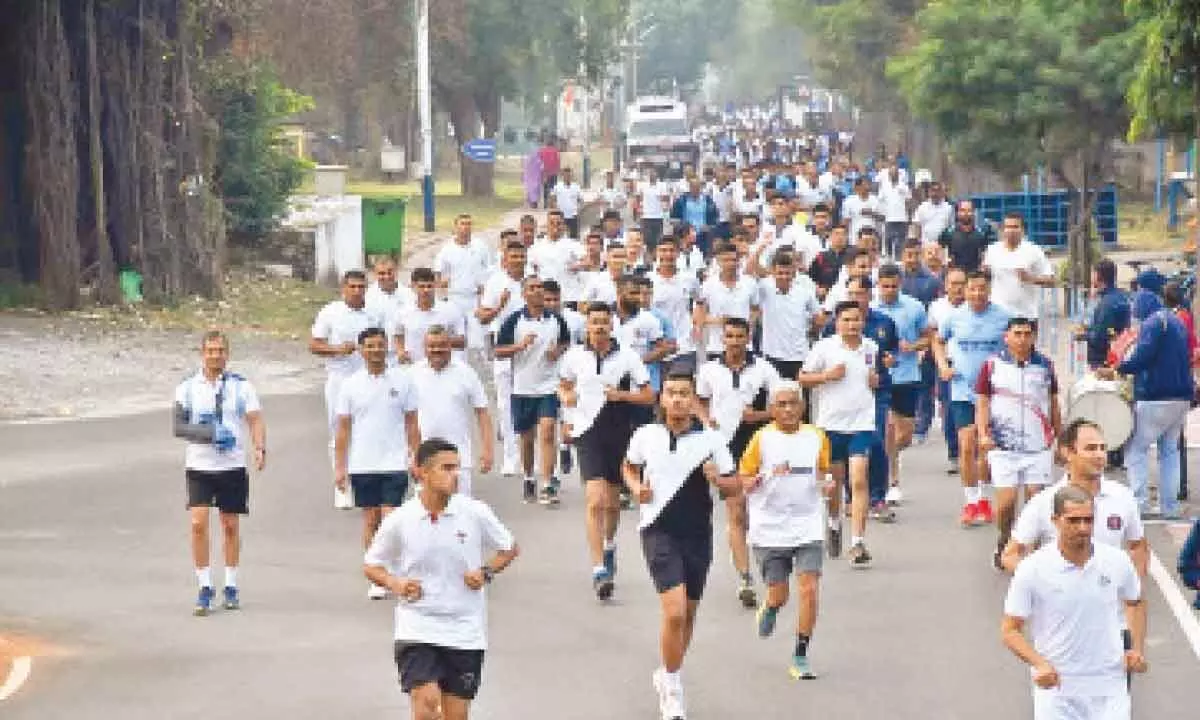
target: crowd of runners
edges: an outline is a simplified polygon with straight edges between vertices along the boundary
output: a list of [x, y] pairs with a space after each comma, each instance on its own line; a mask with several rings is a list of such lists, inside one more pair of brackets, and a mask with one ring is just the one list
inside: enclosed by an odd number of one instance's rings
[[[1145, 610], [1140, 597], [1148, 557], [1141, 516], [1149, 510], [1144, 458], [1151, 443], [1159, 444], [1161, 513], [1177, 517], [1171, 453], [1193, 390], [1187, 332], [1178, 316], [1138, 294], [1121, 309], [1105, 299], [1116, 283], [1112, 263], [1097, 266], [1098, 325], [1091, 323], [1097, 373], [1135, 376], [1138, 401], [1148, 403], [1144, 449], [1127, 448], [1133, 490], [1103, 477], [1109, 458], [1102, 428], [1093, 420], [1063, 421], [1056, 364], [1038, 350], [1039, 290], [1057, 283], [1044, 251], [1027, 239], [1022, 216], [1006, 215], [998, 229], [977, 219], [970, 201], [951, 202], [942, 183], [883, 155], [857, 166], [841, 155], [850, 138], [725, 146], [716, 132], [710, 164], [669, 181], [649, 167], [608, 174], [596, 195], [603, 217], [595, 227], [580, 226], [586, 194], [564, 168], [543, 219], [528, 214], [492, 248], [473, 236], [471, 217], [463, 215], [430, 267], [400, 268], [388, 257], [342, 278], [341, 298], [319, 311], [308, 348], [327, 363], [325, 396], [335, 507], [360, 508], [369, 598], [395, 597], [396, 665], [417, 719], [463, 718], [479, 687], [486, 640], [483, 589], [519, 555], [512, 533], [472, 491], [478, 476], [496, 471], [526, 503], [558, 508], [564, 501], [563, 480], [578, 472], [593, 591], [601, 602], [617, 593], [617, 531], [625, 511], [636, 512], [642, 555], [661, 602], [660, 662], [652, 680], [663, 720], [686, 717], [681, 671], [718, 538], [728, 545], [738, 580], [730, 592], [755, 615], [756, 633], [771, 636], [794, 585], [797, 618], [788, 672], [797, 680], [817, 677], [809, 659], [826, 556], [865, 570], [888, 550], [868, 542], [870, 522], [895, 523], [904, 506], [905, 454], [940, 426], [949, 472], [961, 478], [961, 527], [996, 526], [995, 567], [1016, 574], [1005, 606], [1004, 642], [1032, 668], [1037, 718], [1129, 718], [1126, 672], [1144, 671]], [[238, 608], [238, 516], [247, 512], [247, 464], [266, 463], [266, 430], [251, 382], [227, 369], [228, 341], [212, 332], [203, 338], [203, 368], [176, 391], [175, 434], [188, 441], [187, 478], [201, 616], [218, 603], [208, 557], [208, 507], [219, 509], [224, 539], [223, 607]], [[1107, 344], [1131, 325], [1138, 334], [1131, 354], [1109, 362]], [[714, 495], [724, 506], [725, 527], [714, 532]]]

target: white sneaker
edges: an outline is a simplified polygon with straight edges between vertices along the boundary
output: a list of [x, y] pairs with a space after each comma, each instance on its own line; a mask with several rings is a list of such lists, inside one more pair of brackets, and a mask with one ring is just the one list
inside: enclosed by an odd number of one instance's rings
[[388, 590], [384, 587], [372, 583], [369, 588], [367, 595], [368, 599], [373, 600], [377, 600], [386, 599], [388, 596]]
[[518, 463], [516, 459], [506, 458], [502, 465], [500, 473], [505, 477], [514, 477], [518, 475]]
[[672, 683], [664, 677], [664, 683], [666, 691], [662, 708], [664, 720], [686, 720], [686, 714], [683, 690], [681, 682]]
[[667, 711], [667, 694], [665, 676], [665, 671], [660, 667], [654, 670], [652, 674], [652, 683], [657, 696], [660, 712], [660, 716], [665, 720], [668, 718]]
[[344, 491], [335, 487], [334, 490], [334, 508], [340, 510], [349, 510], [354, 508], [354, 504], [353, 500], [352, 491], [348, 489]]
[[903, 494], [899, 486], [890, 486], [886, 495], [886, 502], [888, 505], [895, 506], [900, 505], [903, 501]]

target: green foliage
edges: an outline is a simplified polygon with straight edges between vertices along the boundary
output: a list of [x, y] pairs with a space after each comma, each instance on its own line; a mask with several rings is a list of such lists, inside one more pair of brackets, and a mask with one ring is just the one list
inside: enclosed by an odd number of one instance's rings
[[739, 16], [745, 5], [745, 0], [726, 0], [722, 2], [712, 2], [708, 0], [638, 0], [637, 13], [643, 18], [653, 15], [653, 20], [635, 27], [634, 32], [643, 32], [651, 23], [656, 27], [645, 36], [640, 54], [639, 85], [646, 89], [657, 81], [669, 87], [672, 77], [682, 86], [689, 85], [700, 79], [719, 46], [732, 41]]
[[931, 122], [949, 144], [950, 155], [981, 163], [1012, 177], [1043, 161], [1063, 177], [1068, 161], [1089, 150], [1092, 161], [1125, 127], [1124, 99], [1136, 53], [1131, 41], [1135, 33], [1118, 0], [1099, 0], [1085, 5], [1068, 0], [1000, 0], [983, 3], [971, 0], [944, 0], [926, 6], [917, 16], [916, 27], [920, 40], [909, 50], [888, 62], [888, 77], [895, 82], [913, 114]]
[[1128, 135], [1132, 141], [1150, 134], [1177, 132], [1195, 133], [1195, 124], [1200, 118], [1200, 99], [1196, 87], [1196, 77], [1200, 70], [1200, 0], [1126, 0], [1125, 7], [1127, 14], [1137, 22], [1135, 40], [1142, 51], [1137, 59], [1136, 71], [1128, 90], [1127, 98], [1132, 114]]
[[224, 202], [229, 230], [237, 236], [259, 237], [273, 229], [285, 210], [288, 197], [302, 182], [310, 165], [293, 154], [281, 139], [280, 123], [292, 116], [312, 108], [311, 99], [283, 87], [271, 71], [263, 66], [234, 59], [224, 59], [205, 68], [206, 109], [218, 121], [219, 133], [214, 178], [216, 187]]
[[721, 101], [758, 102], [768, 97], [773, 97], [781, 85], [793, 85], [795, 76], [811, 72], [809, 53], [811, 45], [799, 28], [791, 23], [779, 23], [775, 13], [774, 0], [744, 0], [730, 38], [715, 49], [713, 62], [719, 67], [721, 83], [719, 94]]

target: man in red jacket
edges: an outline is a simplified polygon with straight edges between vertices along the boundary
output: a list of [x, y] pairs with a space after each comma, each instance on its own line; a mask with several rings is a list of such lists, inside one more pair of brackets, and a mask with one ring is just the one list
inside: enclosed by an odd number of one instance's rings
[[550, 193], [557, 183], [561, 162], [560, 153], [553, 135], [547, 135], [543, 145], [538, 151], [542, 167], [543, 189], [543, 206], [548, 207]]

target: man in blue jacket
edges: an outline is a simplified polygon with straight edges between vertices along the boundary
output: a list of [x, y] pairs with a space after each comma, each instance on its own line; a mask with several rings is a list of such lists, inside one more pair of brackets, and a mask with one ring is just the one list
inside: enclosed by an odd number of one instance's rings
[[1196, 519], [1179, 555], [1177, 568], [1180, 575], [1187, 587], [1197, 590], [1197, 595], [1192, 606], [1200, 611], [1200, 518]]
[[1116, 287], [1116, 266], [1112, 260], [1105, 259], [1098, 261], [1093, 271], [1092, 283], [1095, 294], [1095, 307], [1090, 324], [1085, 328], [1080, 329], [1081, 339], [1086, 339], [1088, 364], [1092, 369], [1106, 365], [1110, 342], [1129, 327], [1130, 317], [1129, 300], [1127, 294]]
[[1159, 497], [1163, 518], [1176, 519], [1181, 516], [1178, 495], [1180, 478], [1178, 441], [1194, 392], [1186, 330], [1181, 321], [1150, 291], [1138, 290], [1132, 297], [1132, 317], [1138, 324], [1137, 341], [1132, 353], [1115, 368], [1098, 368], [1095, 374], [1102, 379], [1111, 379], [1118, 375], [1134, 375], [1135, 425], [1133, 435], [1124, 447], [1130, 485], [1145, 517], [1150, 511], [1148, 496], [1148, 455], [1151, 444], [1157, 445], [1159, 473]]
[[712, 232], [719, 220], [719, 211], [713, 199], [702, 191], [702, 183], [698, 177], [693, 176], [688, 179], [689, 193], [677, 197], [670, 210], [670, 217], [677, 222], [687, 222], [697, 230], [696, 244], [706, 258], [710, 257], [710, 245]]

